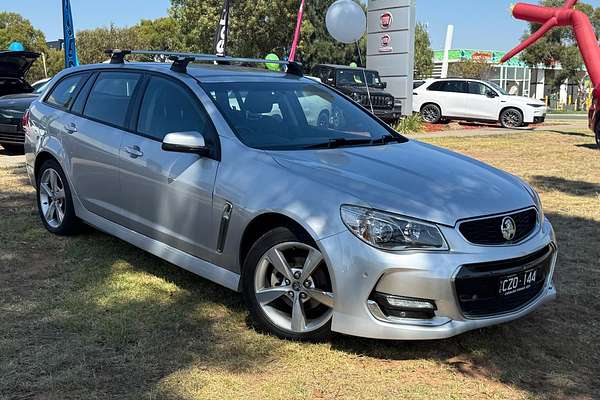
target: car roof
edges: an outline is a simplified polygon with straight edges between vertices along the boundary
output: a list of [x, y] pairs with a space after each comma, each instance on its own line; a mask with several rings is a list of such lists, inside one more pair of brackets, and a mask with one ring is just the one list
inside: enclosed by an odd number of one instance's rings
[[[224, 82], [255, 81], [277, 81], [302, 80], [308, 82], [314, 82], [313, 80], [305, 79], [296, 75], [290, 74], [283, 72], [270, 71], [265, 69], [227, 65], [216, 65], [204, 63], [190, 63], [187, 68], [187, 75], [191, 76], [202, 82], [209, 82], [213, 83]], [[162, 73], [174, 76], [180, 76], [186, 74], [172, 71], [170, 63], [150, 62], [128, 62], [121, 64], [113, 64], [107, 63], [83, 65], [69, 70], [73, 72], [79, 71], [111, 69], [142, 70]]]

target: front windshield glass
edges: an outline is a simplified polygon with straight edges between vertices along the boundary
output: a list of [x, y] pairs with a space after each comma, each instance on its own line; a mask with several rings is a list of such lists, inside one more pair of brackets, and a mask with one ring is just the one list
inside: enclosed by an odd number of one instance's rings
[[497, 84], [493, 82], [488, 81], [487, 83], [503, 95], [509, 95], [502, 87]]
[[346, 70], [337, 70], [337, 85], [365, 85], [365, 78], [368, 85], [371, 86], [377, 86], [381, 85], [381, 81], [379, 76], [377, 72], [371, 71], [367, 71], [359, 69], [350, 69]]
[[372, 143], [387, 137], [383, 142], [392, 141], [400, 142], [405, 140], [400, 135], [377, 120], [353, 102], [338, 94], [323, 85], [305, 82], [230, 82], [226, 83], [206, 83], [201, 86], [208, 93], [241, 141], [250, 147], [267, 150], [293, 150], [322, 147], [333, 147], [332, 142], [337, 146], [373, 145], [381, 143]]

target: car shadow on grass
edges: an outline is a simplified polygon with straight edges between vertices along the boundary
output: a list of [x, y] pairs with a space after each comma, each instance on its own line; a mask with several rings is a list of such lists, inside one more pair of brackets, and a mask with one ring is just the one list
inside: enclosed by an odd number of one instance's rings
[[453, 338], [428, 342], [378, 341], [340, 336], [331, 343], [333, 347], [353, 354], [385, 360], [413, 360], [428, 359], [435, 360], [471, 378], [490, 378], [527, 391], [542, 398], [587, 399], [595, 398], [600, 391], [600, 336], [597, 323], [597, 311], [600, 307], [600, 251], [597, 238], [600, 238], [600, 222], [592, 220], [557, 214], [548, 214], [558, 235], [559, 257], [554, 278], [558, 292], [558, 299], [540, 308], [524, 318], [505, 324], [472, 331]]
[[[0, 238], [6, 245], [2, 254], [13, 254], [7, 261], [0, 258], [0, 272], [3, 276], [2, 297], [3, 358], [10, 363], [0, 362], [0, 395], [28, 397], [44, 393], [50, 397], [93, 398], [138, 398], [160, 395], [162, 381], [192, 368], [202, 371], [225, 371], [235, 374], [259, 374], [270, 369], [290, 343], [248, 329], [246, 312], [239, 295], [172, 265], [119, 240], [92, 230], [73, 238], [58, 238], [47, 233], [31, 209], [35, 207], [34, 194], [1, 191], [1, 196], [19, 198], [21, 206], [0, 222]], [[546, 398], [593, 398], [600, 389], [597, 381], [600, 350], [596, 310], [600, 309], [600, 250], [596, 240], [584, 240], [600, 237], [600, 222], [557, 214], [549, 214], [558, 235], [560, 254], [556, 275], [559, 299], [523, 319], [507, 324], [474, 331], [450, 339], [428, 342], [388, 342], [337, 335], [329, 342], [332, 349], [380, 360], [432, 360], [472, 379], [493, 379]], [[169, 398], [183, 398], [172, 392]]]
[[566, 194], [577, 196], [593, 196], [595, 197], [600, 195], [600, 184], [582, 181], [566, 179], [555, 176], [547, 176], [537, 175], [530, 178], [530, 183], [539, 188], [545, 191], [551, 191], [556, 190]]

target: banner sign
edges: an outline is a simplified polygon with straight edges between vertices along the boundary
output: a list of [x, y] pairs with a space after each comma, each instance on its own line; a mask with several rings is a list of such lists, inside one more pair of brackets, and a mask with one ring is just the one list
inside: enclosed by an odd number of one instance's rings
[[[489, 51], [481, 50], [459, 49], [449, 50], [449, 61], [461, 61], [470, 60], [486, 62], [494, 64], [499, 64], [503, 56], [508, 53], [501, 51]], [[525, 67], [526, 63], [516, 56], [506, 63], [506, 65], [514, 66]], [[434, 51], [434, 60], [437, 62], [441, 62], [443, 58], [443, 51]]]
[[65, 49], [65, 68], [69, 68], [79, 65], [76, 48], [74, 31], [70, 0], [62, 0], [63, 22], [64, 43]]
[[226, 56], [226, 49], [228, 33], [229, 14], [230, 8], [230, 0], [225, 0], [222, 11], [221, 16], [215, 37], [215, 54], [218, 56]]

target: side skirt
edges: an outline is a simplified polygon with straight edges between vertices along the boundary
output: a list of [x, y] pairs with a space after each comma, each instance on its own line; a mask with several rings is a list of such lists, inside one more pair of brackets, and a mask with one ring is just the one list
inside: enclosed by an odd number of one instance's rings
[[83, 206], [75, 194], [73, 198], [77, 216], [90, 225], [106, 233], [114, 236], [152, 254], [156, 256], [206, 279], [210, 280], [231, 290], [238, 292], [239, 288], [240, 275], [211, 263], [203, 260], [156, 240], [124, 227], [88, 211]]

